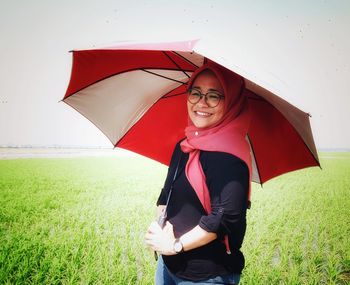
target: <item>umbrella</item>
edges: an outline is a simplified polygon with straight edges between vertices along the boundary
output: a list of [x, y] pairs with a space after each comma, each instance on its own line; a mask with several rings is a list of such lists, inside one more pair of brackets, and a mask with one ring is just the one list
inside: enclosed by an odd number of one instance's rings
[[[114, 47], [73, 51], [73, 61], [70, 81], [63, 101], [79, 112], [94, 124], [107, 136], [114, 146], [132, 151], [168, 165], [176, 142], [185, 137], [184, 130], [187, 124], [186, 91], [186, 83], [193, 72], [207, 60], [213, 60], [235, 72], [227, 61], [220, 60], [220, 55], [207, 58], [203, 52], [198, 52], [199, 40], [185, 42], [133, 44], [120, 44]], [[252, 111], [252, 122], [247, 136], [251, 149], [253, 167], [252, 180], [261, 183], [284, 173], [303, 168], [320, 165], [310, 125], [309, 115], [251, 80], [244, 77], [246, 88], [244, 92], [248, 98]]]

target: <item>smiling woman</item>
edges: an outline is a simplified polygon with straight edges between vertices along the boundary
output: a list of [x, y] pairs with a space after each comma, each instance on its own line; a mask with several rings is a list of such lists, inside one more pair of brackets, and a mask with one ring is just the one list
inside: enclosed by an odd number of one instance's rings
[[244, 257], [240, 250], [246, 230], [246, 211], [248, 204], [250, 186], [251, 164], [250, 149], [245, 137], [249, 128], [250, 116], [247, 100], [242, 91], [244, 87], [243, 78], [212, 62], [208, 62], [194, 72], [188, 83], [187, 109], [188, 113], [188, 125], [185, 130], [186, 138], [177, 144], [170, 165], [166, 181], [157, 203], [159, 213], [166, 213], [167, 221], [163, 228], [155, 222], [151, 224], [146, 234], [146, 243], [154, 250], [162, 255], [158, 262], [156, 277], [156, 284], [210, 284], [238, 284], [241, 272], [244, 267]]

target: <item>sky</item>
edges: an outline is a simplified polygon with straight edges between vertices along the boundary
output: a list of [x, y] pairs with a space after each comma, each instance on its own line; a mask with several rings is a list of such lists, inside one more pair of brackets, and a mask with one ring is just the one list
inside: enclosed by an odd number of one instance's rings
[[152, 41], [157, 42], [201, 39], [238, 66], [257, 83], [268, 89], [311, 115], [311, 124], [317, 149], [350, 149], [350, 100], [348, 84], [350, 77], [350, 39], [348, 32], [350, 25], [350, 0], [318, 1], [313, 0], [305, 1], [224, 1], [192, 0], [165, 1], [74, 0], [70, 1], [32, 0], [0, 0], [0, 146], [34, 146], [112, 147], [108, 139], [90, 122], [61, 101], [69, 82], [72, 56], [69, 50], [108, 46], [121, 41]]

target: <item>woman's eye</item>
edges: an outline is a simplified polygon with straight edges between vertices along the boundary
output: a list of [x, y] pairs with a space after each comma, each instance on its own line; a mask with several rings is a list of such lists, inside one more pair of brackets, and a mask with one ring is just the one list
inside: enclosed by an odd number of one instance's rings
[[208, 99], [215, 100], [219, 100], [220, 97], [219, 96], [215, 94], [212, 94], [208, 96], [210, 98]]
[[199, 97], [202, 95], [198, 92], [192, 92], [191, 95], [194, 96]]

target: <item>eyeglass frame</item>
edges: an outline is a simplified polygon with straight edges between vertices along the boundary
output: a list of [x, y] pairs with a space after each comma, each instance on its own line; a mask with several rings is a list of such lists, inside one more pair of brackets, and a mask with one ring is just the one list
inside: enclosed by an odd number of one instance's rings
[[[204, 95], [204, 97], [205, 102], [210, 108], [214, 108], [218, 106], [221, 100], [225, 98], [226, 97], [219, 92], [215, 91], [210, 91], [205, 94], [201, 93], [202, 92], [195, 88], [189, 88], [187, 91], [187, 100], [189, 103], [194, 105], [201, 101]], [[208, 97], [207, 97], [209, 93], [216, 93], [214, 94], [218, 95], [219, 99], [218, 103], [214, 106], [210, 106], [207, 101], [208, 99]], [[189, 100], [189, 97], [192, 90], [193, 90], [197, 91], [200, 95], [199, 99], [198, 101], [194, 103]]]

